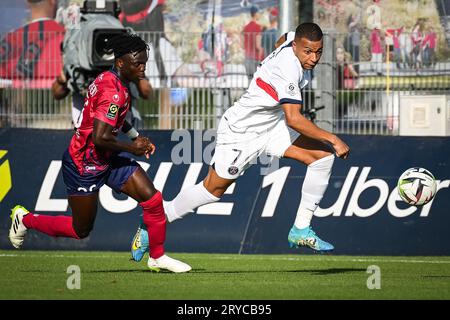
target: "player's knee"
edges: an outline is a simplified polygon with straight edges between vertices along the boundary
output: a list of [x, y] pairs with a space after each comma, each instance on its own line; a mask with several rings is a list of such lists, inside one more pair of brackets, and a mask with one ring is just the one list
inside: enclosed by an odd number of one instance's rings
[[205, 179], [204, 182], [204, 186], [207, 191], [211, 194], [218, 198], [221, 198], [228, 188], [228, 185], [220, 185], [216, 183], [214, 183], [210, 180]]
[[325, 159], [329, 159], [330, 161], [334, 161], [335, 156], [333, 155], [335, 154], [330, 151], [321, 151], [317, 154], [316, 158], [316, 162], [318, 160]]
[[221, 198], [225, 192], [226, 192], [227, 188], [219, 187], [215, 186], [215, 187], [206, 188], [208, 192], [218, 198]]
[[142, 186], [142, 187], [139, 192], [140, 194], [140, 198], [145, 199], [152, 199], [158, 192], [159, 191], [152, 186], [154, 185], [145, 185], [147, 186]]
[[216, 197], [221, 198], [228, 188], [234, 181], [235, 180], [231, 180], [220, 178], [215, 171], [210, 171], [205, 179], [204, 178], [203, 184], [205, 188], [208, 192]]
[[310, 167], [314, 167], [318, 169], [329, 170], [331, 170], [334, 162], [335, 156], [333, 153], [326, 153], [322, 155], [324, 156], [319, 157], [313, 161], [313, 162], [308, 165]]

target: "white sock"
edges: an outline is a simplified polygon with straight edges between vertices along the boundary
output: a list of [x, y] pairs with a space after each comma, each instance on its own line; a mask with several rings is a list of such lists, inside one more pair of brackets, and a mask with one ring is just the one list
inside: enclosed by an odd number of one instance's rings
[[203, 185], [203, 181], [198, 184], [193, 186], [187, 187], [180, 192], [172, 201], [164, 203], [164, 207], [167, 218], [170, 223], [178, 219], [182, 218], [195, 209], [203, 205], [210, 203], [215, 202], [221, 199], [211, 194]]
[[294, 224], [297, 228], [302, 229], [310, 226], [310, 225], [314, 212], [318, 206], [327, 188], [334, 160], [334, 154], [332, 154], [316, 161], [308, 165], [302, 188], [302, 194], [300, 203]]

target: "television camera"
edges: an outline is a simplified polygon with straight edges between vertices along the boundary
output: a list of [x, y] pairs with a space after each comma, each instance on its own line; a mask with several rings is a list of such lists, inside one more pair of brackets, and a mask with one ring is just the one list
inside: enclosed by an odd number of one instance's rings
[[109, 69], [113, 65], [114, 55], [109, 45], [114, 37], [121, 33], [128, 32], [129, 29], [125, 28], [118, 19], [120, 8], [117, 1], [99, 0], [85, 0], [80, 11], [81, 15], [80, 20], [79, 27], [67, 30], [64, 39], [62, 47], [64, 66], [64, 72], [68, 80], [68, 86], [71, 91], [83, 94], [89, 85], [99, 73]]

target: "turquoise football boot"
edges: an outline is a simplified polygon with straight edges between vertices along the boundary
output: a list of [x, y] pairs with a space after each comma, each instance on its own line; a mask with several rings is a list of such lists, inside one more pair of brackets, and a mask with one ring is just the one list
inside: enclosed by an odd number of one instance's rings
[[293, 226], [290, 231], [288, 237], [289, 246], [292, 248], [297, 248], [301, 246], [309, 247], [315, 251], [320, 252], [328, 252], [334, 250], [334, 246], [331, 244], [320, 239], [315, 233], [310, 226], [303, 229], [299, 229]]

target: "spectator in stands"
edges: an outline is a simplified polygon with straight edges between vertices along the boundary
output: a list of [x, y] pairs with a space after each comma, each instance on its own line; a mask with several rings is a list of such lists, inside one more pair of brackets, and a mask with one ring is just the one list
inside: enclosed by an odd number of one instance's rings
[[383, 60], [387, 62], [388, 61], [394, 61], [394, 38], [393, 40], [394, 33], [394, 29], [390, 28], [386, 28], [384, 31], [384, 43], [385, 55]]
[[27, 0], [30, 11], [30, 22], [23, 26], [7, 34], [1, 41], [2, 49], [2, 53], [0, 61], [0, 78], [9, 79], [50, 79], [56, 77], [61, 69], [62, 61], [60, 47], [64, 34], [64, 27], [54, 20], [57, 8], [57, 0]]
[[399, 35], [399, 43], [401, 54], [401, 59], [404, 68], [413, 66], [411, 64], [410, 54], [412, 50], [413, 44], [412, 46], [412, 41], [410, 35], [403, 31], [410, 29], [407, 27], [401, 27], [402, 31]]
[[345, 51], [343, 47], [338, 47], [336, 51], [336, 56], [338, 75], [338, 89], [354, 89], [356, 86], [356, 79], [358, 76], [358, 74], [354, 67], [352, 63], [352, 58], [350, 53]]
[[434, 66], [436, 62], [435, 53], [435, 52], [437, 41], [437, 36], [432, 26], [431, 25], [427, 28], [427, 32], [422, 42], [423, 62], [426, 67]]
[[[62, 67], [61, 45], [64, 35], [64, 27], [54, 20], [57, 9], [57, 0], [26, 0], [30, 11], [30, 22], [19, 28], [6, 34], [1, 41], [0, 70], [0, 78], [11, 80], [11, 84], [13, 88], [23, 89], [27, 87], [38, 88], [47, 88], [51, 86], [51, 81], [59, 74]], [[19, 90], [18, 94], [13, 94], [8, 104], [2, 107], [6, 109], [1, 113], [17, 115], [22, 114], [26, 111], [27, 97], [24, 90]], [[13, 120], [21, 117], [10, 117], [13, 119], [12, 126], [19, 126], [23, 124], [20, 120]]]
[[278, 9], [274, 7], [270, 10], [269, 15], [269, 27], [263, 32], [262, 37], [262, 45], [264, 49], [264, 57], [268, 56], [274, 49], [275, 51], [275, 44], [278, 38]]
[[354, 13], [349, 16], [347, 21], [348, 29], [348, 34], [345, 40], [344, 48], [353, 56], [353, 59], [356, 64], [356, 69], [360, 68], [358, 64], [359, 63], [360, 49], [360, 30], [359, 32], [360, 24], [360, 17], [359, 13]]
[[401, 28], [395, 29], [392, 30], [392, 37], [393, 41], [394, 55], [396, 63], [397, 69], [401, 69], [404, 62], [403, 58], [402, 57], [401, 47], [400, 40], [400, 35], [402, 34], [403, 28], [402, 26]]
[[422, 60], [422, 47], [423, 33], [423, 29], [421, 21], [417, 21], [412, 30], [411, 34], [411, 38], [413, 47], [411, 52], [410, 54], [413, 67], [417, 70], [421, 68]]
[[379, 5], [380, 1], [381, 0], [373, 0], [373, 3], [369, 6], [368, 6], [366, 10], [367, 18], [366, 25], [369, 30], [373, 30], [376, 27], [380, 27], [382, 22], [381, 15], [381, 10]]
[[382, 69], [382, 58], [383, 50], [381, 34], [380, 26], [378, 25], [374, 27], [374, 28], [371, 32], [370, 40], [371, 46], [371, 67], [372, 71], [376, 71], [377, 75], [381, 75]]
[[245, 54], [245, 66], [247, 75], [249, 79], [252, 79], [254, 73], [263, 57], [263, 50], [261, 43], [262, 34], [262, 29], [261, 25], [257, 22], [259, 19], [259, 12], [260, 10], [258, 6], [252, 5], [250, 9], [251, 20], [243, 29], [243, 39]]

